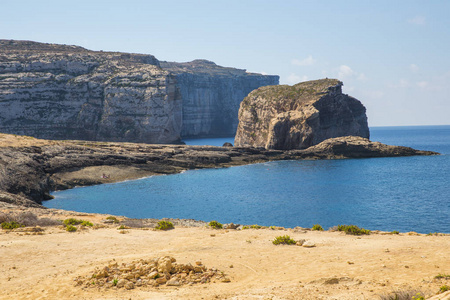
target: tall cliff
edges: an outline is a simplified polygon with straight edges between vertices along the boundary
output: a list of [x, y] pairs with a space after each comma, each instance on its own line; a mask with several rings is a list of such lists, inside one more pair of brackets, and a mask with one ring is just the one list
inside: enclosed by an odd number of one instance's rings
[[170, 143], [180, 140], [181, 120], [181, 99], [177, 91], [174, 76], [160, 68], [158, 59], [150, 55], [90, 51], [80, 47], [21, 41], [0, 40], [0, 132], [22, 134], [43, 138], [149, 142], [150, 143]]
[[106, 141], [119, 141], [157, 143], [169, 143], [178, 142], [182, 136], [214, 136], [234, 134], [237, 126], [237, 113], [240, 101], [252, 90], [262, 85], [278, 83], [278, 77], [247, 73], [243, 70], [220, 67], [211, 62], [197, 61], [189, 63], [161, 63], [151, 55], [96, 51], [91, 51], [81, 47], [25, 41], [0, 40], [0, 132], [29, 135], [40, 138], [57, 139], [76, 139]]
[[365, 107], [357, 99], [342, 93], [342, 82], [335, 79], [323, 79], [304, 82], [291, 86], [274, 86], [262, 87], [252, 92], [242, 101], [239, 112], [239, 124], [235, 139], [235, 146], [249, 146], [283, 150], [292, 149], [303, 149], [318, 144], [326, 139], [344, 136], [358, 136], [369, 139], [369, 131]]
[[279, 83], [279, 76], [264, 75], [246, 72], [245, 70], [232, 68], [221, 67], [210, 61], [204, 60], [193, 60], [195, 61], [185, 63], [161, 62], [161, 67], [172, 72], [176, 75], [178, 88], [179, 87], [183, 105], [183, 122], [181, 136], [186, 138], [191, 137], [204, 137], [233, 136], [236, 132], [238, 121], [238, 112], [240, 103], [251, 91], [262, 86], [271, 85], [275, 85]]

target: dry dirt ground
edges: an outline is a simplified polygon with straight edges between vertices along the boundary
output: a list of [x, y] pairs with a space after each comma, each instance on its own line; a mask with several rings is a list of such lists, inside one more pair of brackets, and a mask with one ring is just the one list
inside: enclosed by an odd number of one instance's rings
[[[46, 227], [42, 235], [35, 235], [25, 232], [0, 230], [0, 299], [376, 299], [393, 291], [419, 290], [429, 297], [437, 294], [441, 286], [450, 286], [450, 279], [434, 279], [439, 274], [450, 274], [450, 235], [432, 236], [403, 233], [396, 235], [378, 233], [364, 236], [353, 236], [338, 232], [321, 232], [298, 229], [276, 229], [216, 230], [205, 227], [180, 227], [167, 231], [158, 231], [150, 229], [129, 229], [124, 232], [117, 230], [117, 225], [107, 224], [103, 228], [80, 230], [70, 233], [62, 227]], [[74, 279], [78, 276], [89, 277], [96, 267], [102, 268], [113, 260], [119, 263], [127, 263], [135, 260], [159, 257], [165, 255], [173, 256], [180, 263], [194, 263], [199, 260], [208, 268], [214, 267], [226, 273], [232, 282], [215, 282], [176, 287], [163, 286], [155, 287], [137, 287], [133, 290], [76, 286]], [[70, 216], [104, 225], [105, 215], [85, 214], [55, 210], [28, 209], [41, 216], [64, 219]], [[317, 247], [309, 248], [293, 245], [273, 245], [272, 240], [277, 236], [288, 234], [295, 240], [304, 239], [315, 243]], [[435, 299], [450, 299], [450, 293], [437, 295]]]

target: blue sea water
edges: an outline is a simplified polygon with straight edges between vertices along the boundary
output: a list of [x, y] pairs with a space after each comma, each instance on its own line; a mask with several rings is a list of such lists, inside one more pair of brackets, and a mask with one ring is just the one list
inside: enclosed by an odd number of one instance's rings
[[[121, 215], [134, 218], [188, 218], [208, 221], [215, 220], [224, 223], [231, 222], [245, 224], [271, 225], [289, 227], [309, 227], [317, 223], [326, 228], [340, 224], [354, 224], [371, 230], [433, 232], [450, 233], [450, 126], [421, 126], [417, 127], [371, 127], [371, 139], [388, 144], [408, 146], [418, 149], [436, 151], [443, 154], [438, 156], [421, 156], [407, 157], [309, 161], [280, 161], [219, 169], [190, 170], [180, 174], [151, 177], [133, 181], [72, 189], [53, 193], [56, 199], [43, 203], [48, 207], [79, 211]], [[204, 140], [196, 144], [220, 145], [227, 141], [234, 142], [231, 138]], [[196, 143], [190, 140], [188, 144]]]

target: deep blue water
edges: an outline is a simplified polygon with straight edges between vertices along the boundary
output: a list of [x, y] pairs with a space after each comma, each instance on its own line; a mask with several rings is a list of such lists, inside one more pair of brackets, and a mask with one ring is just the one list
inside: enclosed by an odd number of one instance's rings
[[[437, 151], [444, 155], [434, 156], [308, 161], [281, 161], [220, 169], [190, 170], [180, 174], [152, 177], [133, 181], [72, 189], [53, 193], [56, 199], [43, 203], [48, 207], [80, 211], [122, 215], [135, 218], [190, 218], [208, 221], [215, 220], [224, 223], [254, 224], [293, 227], [297, 226], [310, 227], [318, 222], [325, 228], [340, 224], [354, 224], [369, 229], [450, 233], [450, 126], [423, 126], [419, 127], [381, 127], [371, 128], [371, 139], [389, 144], [409, 146], [419, 149]], [[227, 141], [234, 142], [231, 138], [204, 140], [197, 144], [221, 145]], [[188, 144], [196, 143], [191, 140]]]

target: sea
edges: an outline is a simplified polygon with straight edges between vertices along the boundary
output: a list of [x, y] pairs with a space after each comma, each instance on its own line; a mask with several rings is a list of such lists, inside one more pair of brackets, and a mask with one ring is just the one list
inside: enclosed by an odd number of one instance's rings
[[[410, 126], [406, 127], [371, 127], [371, 140], [393, 145], [409, 146], [416, 149], [436, 151], [442, 155], [385, 158], [279, 161], [216, 169], [189, 170], [179, 174], [155, 176], [124, 182], [86, 187], [79, 187], [69, 190], [52, 192], [55, 199], [43, 202], [46, 207], [86, 212], [126, 216], [130, 218], [177, 218], [251, 225], [294, 227], [311, 227], [315, 224], [319, 224], [326, 229], [341, 224], [351, 224], [371, 230], [429, 233], [450, 233], [450, 126]], [[185, 140], [188, 145], [221, 145], [226, 142], [233, 142], [233, 137], [227, 138]]]

